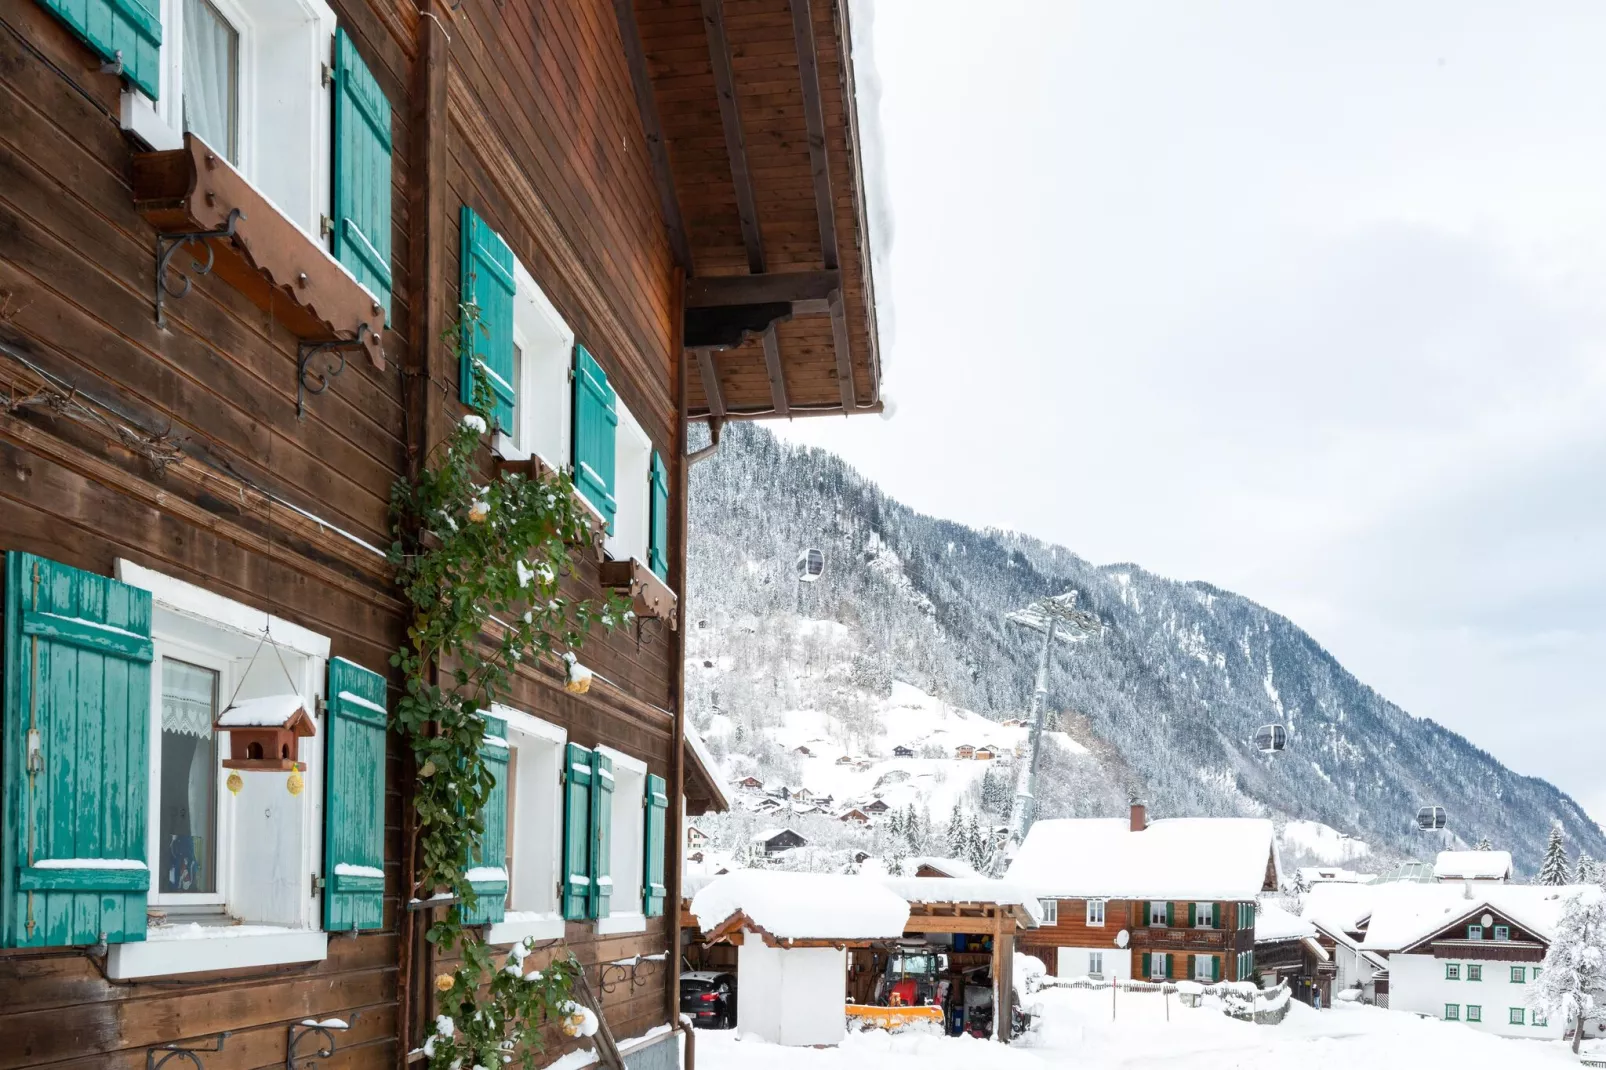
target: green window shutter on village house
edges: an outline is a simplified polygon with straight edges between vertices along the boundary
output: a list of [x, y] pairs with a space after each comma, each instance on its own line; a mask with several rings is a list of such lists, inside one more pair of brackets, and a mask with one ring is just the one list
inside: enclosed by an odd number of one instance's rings
[[40, 4], [68, 26], [77, 37], [105, 62], [110, 63], [121, 60], [123, 77], [153, 100], [158, 98], [160, 47], [163, 40], [159, 0], [40, 0]]
[[563, 776], [564, 822], [563, 874], [561, 888], [562, 916], [570, 921], [584, 919], [589, 909], [590, 893], [591, 821], [591, 790], [593, 779], [591, 751], [571, 742], [565, 747], [565, 764]]
[[602, 368], [584, 347], [576, 344], [574, 355], [573, 378], [573, 426], [572, 445], [573, 479], [576, 487], [597, 512], [601, 514], [611, 531], [616, 510], [615, 488], [615, 434], [618, 421], [615, 392]]
[[659, 453], [655, 450], [652, 455], [649, 480], [650, 486], [650, 517], [648, 561], [649, 568], [661, 579], [668, 580], [668, 515], [669, 497], [666, 469]]
[[29, 554], [6, 553], [3, 713], [0, 717], [0, 912], [0, 947], [47, 947], [144, 940], [150, 875], [146, 865], [151, 703], [151, 598], [147, 591]]
[[1152, 976], [1152, 954], [1146, 952], [1142, 954], [1141, 965], [1142, 979], [1146, 980]]
[[612, 881], [610, 863], [612, 810], [614, 783], [611, 758], [597, 750], [592, 752], [591, 818], [590, 895], [588, 916], [596, 920], [610, 916]]
[[1197, 905], [1193, 903], [1189, 903], [1187, 909], [1187, 925], [1191, 928], [1195, 927], [1197, 923]]
[[1175, 909], [1176, 903], [1167, 901], [1166, 906], [1166, 923], [1167, 927], [1176, 927]]
[[666, 893], [665, 879], [665, 849], [666, 815], [668, 803], [666, 783], [662, 777], [650, 774], [646, 777], [645, 833], [644, 837], [645, 853], [643, 869], [643, 913], [648, 917], [660, 916], [663, 912]]
[[343, 28], [336, 31], [333, 72], [333, 225], [330, 251], [377, 298], [381, 309], [377, 321], [371, 324], [377, 331], [388, 320], [392, 290], [391, 251], [391, 105]]
[[482, 812], [483, 830], [480, 847], [474, 858], [470, 876], [477, 901], [474, 907], [463, 911], [463, 924], [473, 925], [502, 922], [508, 889], [507, 869], [507, 785], [510, 753], [506, 740], [506, 723], [499, 718], [485, 717], [485, 739], [480, 751], [480, 758], [496, 780]]
[[460, 374], [460, 397], [465, 405], [473, 405], [475, 367], [485, 370], [492, 393], [492, 420], [504, 432], [511, 432], [515, 392], [513, 369], [514, 360], [513, 317], [515, 289], [514, 258], [506, 242], [467, 204], [461, 210], [460, 301], [478, 308], [476, 321], [465, 315], [462, 327]]
[[386, 737], [388, 717], [385, 677], [341, 658], [332, 658], [328, 664], [325, 735], [326, 775], [323, 924], [328, 932], [381, 929], [383, 922]]

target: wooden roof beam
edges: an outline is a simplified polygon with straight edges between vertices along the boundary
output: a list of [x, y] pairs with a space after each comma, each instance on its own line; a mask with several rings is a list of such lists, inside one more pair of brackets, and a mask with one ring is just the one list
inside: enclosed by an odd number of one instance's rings
[[697, 359], [708, 404], [710, 421], [717, 425], [724, 425], [726, 413], [722, 389], [714, 362], [712, 351], [707, 348], [701, 348], [696, 351]]
[[730, 52], [724, 24], [723, 0], [700, 0], [708, 39], [712, 72], [715, 84], [741, 228], [751, 274], [763, 274], [766, 269], [761, 234], [758, 224], [756, 204], [745, 148], [745, 136], [736, 99]]
[[[833, 292], [840, 289], [840, 272], [836, 270], [800, 271], [692, 278], [686, 281], [685, 303], [688, 308], [706, 308], [775, 303], [808, 304], [814, 306], [829, 301]], [[825, 310], [812, 307], [808, 310]]]
[[647, 144], [650, 162], [661, 205], [671, 250], [678, 264], [690, 274], [692, 263], [689, 243], [669, 161], [666, 142], [632, 0], [613, 0], [616, 16]]
[[[797, 52], [811, 169], [821, 241], [823, 265], [830, 270], [838, 267], [838, 242], [825, 135], [825, 124], [819, 77], [811, 0], [790, 0], [794, 36]], [[851, 42], [844, 39], [844, 48], [851, 47]]]
[[772, 322], [763, 335], [763, 350], [776, 416], [790, 417], [790, 409], [778, 345], [778, 339], [775, 326]]
[[829, 299], [829, 304], [833, 341], [841, 400], [844, 413], [851, 414], [859, 409], [854, 385], [845, 308], [841, 290], [836, 290]]

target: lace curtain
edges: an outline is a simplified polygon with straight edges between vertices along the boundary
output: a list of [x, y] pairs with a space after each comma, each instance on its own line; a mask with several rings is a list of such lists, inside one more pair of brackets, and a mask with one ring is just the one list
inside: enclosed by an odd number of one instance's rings
[[184, 0], [183, 33], [183, 102], [184, 126], [233, 163], [238, 163], [236, 135], [239, 34], [207, 0]]

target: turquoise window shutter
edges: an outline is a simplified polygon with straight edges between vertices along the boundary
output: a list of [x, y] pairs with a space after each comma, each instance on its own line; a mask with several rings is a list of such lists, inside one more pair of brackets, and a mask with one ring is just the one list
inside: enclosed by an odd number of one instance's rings
[[610, 913], [611, 895], [611, 825], [614, 784], [611, 759], [599, 751], [593, 751], [591, 755], [593, 772], [591, 798], [591, 837], [589, 917], [596, 919], [608, 917]]
[[565, 747], [564, 792], [564, 833], [562, 897], [562, 915], [567, 920], [579, 920], [587, 917], [590, 899], [591, 817], [591, 790], [593, 779], [591, 753], [588, 749], [569, 742]]
[[331, 932], [380, 929], [383, 925], [386, 737], [388, 721], [385, 677], [339, 657], [328, 662], [325, 731], [326, 781], [324, 853], [324, 928]]
[[378, 329], [388, 320], [392, 291], [391, 249], [392, 159], [390, 103], [343, 28], [336, 30], [333, 73], [333, 208], [332, 253], [378, 300], [382, 310], [372, 326]]
[[[3, 711], [0, 716], [0, 911], [0, 947], [45, 947], [144, 940], [150, 874], [146, 867], [151, 705], [151, 600], [149, 592], [29, 554], [6, 553]], [[119, 867], [77, 867], [58, 863], [74, 859], [123, 861]]]
[[486, 716], [486, 739], [480, 750], [481, 759], [496, 780], [483, 811], [483, 831], [480, 847], [474, 858], [474, 868], [483, 871], [477, 875], [471, 874], [471, 883], [478, 901], [473, 908], [463, 912], [463, 923], [472, 925], [501, 922], [504, 917], [508, 888], [507, 869], [507, 782], [510, 753], [506, 741], [506, 722]]
[[668, 580], [668, 518], [669, 496], [666, 469], [659, 453], [655, 450], [652, 454], [649, 479], [650, 489], [650, 518], [648, 560], [649, 568], [662, 580]]
[[665, 843], [668, 800], [666, 782], [662, 777], [649, 774], [646, 779], [645, 831], [644, 840], [645, 847], [643, 892], [644, 914], [649, 917], [659, 916], [663, 913], [666, 894], [665, 877]]
[[492, 417], [496, 426], [511, 433], [515, 390], [513, 379], [513, 314], [515, 290], [514, 258], [506, 242], [471, 208], [464, 204], [461, 215], [460, 301], [477, 308], [477, 321], [465, 316], [463, 323], [460, 396], [465, 405], [473, 405], [475, 368], [484, 370], [492, 393]]
[[615, 487], [615, 433], [618, 421], [615, 392], [601, 367], [582, 345], [575, 346], [573, 385], [573, 409], [574, 431], [572, 438], [574, 484], [592, 506], [600, 513], [611, 530], [616, 510]]
[[104, 61], [111, 62], [121, 59], [123, 77], [153, 100], [158, 98], [160, 51], [162, 40], [159, 0], [40, 0], [40, 4], [68, 26], [79, 39]]

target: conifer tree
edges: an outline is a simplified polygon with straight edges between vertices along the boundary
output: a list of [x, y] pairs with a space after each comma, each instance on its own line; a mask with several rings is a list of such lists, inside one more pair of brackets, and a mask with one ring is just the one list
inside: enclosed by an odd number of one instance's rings
[[1561, 1017], [1570, 1021], [1574, 1027], [1572, 1051], [1578, 1053], [1585, 1020], [1606, 1012], [1606, 903], [1599, 897], [1578, 893], [1569, 898], [1544, 960], [1542, 974], [1528, 992], [1528, 1005], [1548, 1017]]
[[1553, 823], [1546, 849], [1536, 881], [1537, 884], [1557, 886], [1567, 884], [1569, 875], [1568, 858], [1563, 842], [1561, 822], [1557, 821]]
[[1493, 851], [1492, 843], [1488, 836], [1484, 835], [1478, 841], [1474, 849], [1478, 851]]
[[951, 858], [962, 858], [965, 849], [964, 830], [964, 815], [960, 804], [956, 799], [947, 826], [945, 842], [947, 856]]
[[1582, 851], [1577, 861], [1573, 881], [1577, 884], [1591, 884], [1597, 882], [1597, 864], [1590, 856], [1587, 851]]

